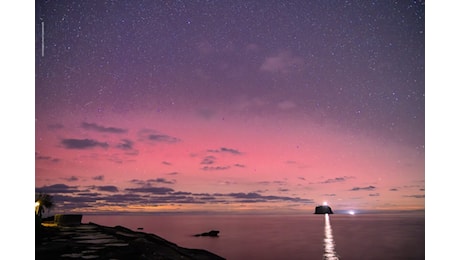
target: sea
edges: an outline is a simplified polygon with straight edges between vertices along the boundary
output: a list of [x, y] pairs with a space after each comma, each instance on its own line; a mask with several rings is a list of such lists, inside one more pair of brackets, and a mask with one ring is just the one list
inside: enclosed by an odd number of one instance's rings
[[[393, 213], [373, 214], [312, 214], [278, 215], [258, 214], [254, 215], [246, 214], [176, 214], [122, 215], [83, 215], [82, 223], [94, 223], [106, 226], [123, 226], [132, 230], [155, 234], [181, 247], [203, 249], [216, 254], [229, 260], [243, 260], [254, 259], [258, 260], [303, 259], [351, 259], [394, 260], [425, 259], [425, 217], [423, 213]], [[219, 237], [199, 236], [193, 236], [213, 230], [219, 231]]]

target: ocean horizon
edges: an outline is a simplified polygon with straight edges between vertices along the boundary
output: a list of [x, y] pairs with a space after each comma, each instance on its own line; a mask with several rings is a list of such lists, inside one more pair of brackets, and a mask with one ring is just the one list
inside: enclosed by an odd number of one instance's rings
[[[330, 214], [220, 214], [181, 213], [145, 214], [134, 213], [124, 214], [83, 214], [82, 223], [94, 223], [106, 226], [122, 226], [134, 230], [157, 235], [182, 247], [190, 248], [203, 249], [219, 255], [229, 260], [250, 259], [391, 259], [425, 259], [425, 216], [424, 211], [406, 212], [367, 213], [349, 214], [340, 213]], [[199, 237], [193, 236], [213, 230], [219, 230], [219, 237]]]

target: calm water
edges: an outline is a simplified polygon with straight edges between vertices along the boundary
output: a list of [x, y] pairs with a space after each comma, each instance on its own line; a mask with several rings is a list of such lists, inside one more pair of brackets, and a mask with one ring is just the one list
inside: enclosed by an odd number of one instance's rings
[[[143, 228], [142, 232], [153, 233], [182, 247], [206, 249], [229, 260], [264, 259], [375, 259], [405, 259], [425, 259], [425, 218], [423, 214], [365, 214], [347, 215], [343, 214], [323, 215], [307, 214], [309, 215], [118, 215], [88, 215], [83, 217], [82, 223], [91, 222], [107, 226], [113, 226], [120, 225], [135, 230], [139, 227]], [[220, 231], [218, 238], [208, 237], [193, 237], [194, 234], [206, 232], [214, 229]]]

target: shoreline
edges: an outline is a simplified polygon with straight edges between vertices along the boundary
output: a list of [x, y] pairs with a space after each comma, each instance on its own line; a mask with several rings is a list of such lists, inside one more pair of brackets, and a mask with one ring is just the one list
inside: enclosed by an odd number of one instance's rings
[[135, 231], [122, 226], [109, 227], [93, 223], [92, 222], [66, 226], [58, 225], [51, 222], [47, 223], [45, 222], [36, 227], [35, 232], [35, 259], [129, 259], [167, 259], [171, 260], [178, 259], [191, 260], [195, 259], [200, 260], [225, 260], [225, 258], [203, 249], [194, 249], [181, 247], [176, 244], [154, 234], [140, 231]]

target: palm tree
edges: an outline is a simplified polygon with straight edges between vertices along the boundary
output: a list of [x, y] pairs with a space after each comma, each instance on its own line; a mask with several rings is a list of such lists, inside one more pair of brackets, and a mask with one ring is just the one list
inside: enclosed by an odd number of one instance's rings
[[35, 200], [37, 209], [36, 210], [36, 214], [41, 220], [43, 214], [46, 208], [47, 209], [49, 210], [54, 207], [53, 197], [52, 196], [48, 194], [40, 193]]

